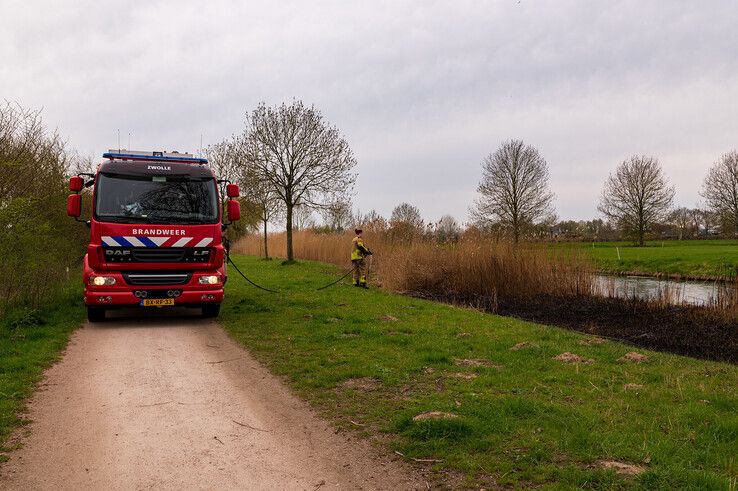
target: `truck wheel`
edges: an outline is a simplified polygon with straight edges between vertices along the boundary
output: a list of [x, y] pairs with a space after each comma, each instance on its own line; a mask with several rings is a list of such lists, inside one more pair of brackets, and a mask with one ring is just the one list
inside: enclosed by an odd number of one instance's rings
[[207, 304], [202, 306], [202, 313], [203, 317], [209, 318], [213, 318], [219, 315], [220, 308], [220, 304]]
[[87, 307], [87, 317], [89, 322], [103, 322], [105, 319], [105, 309], [97, 307]]

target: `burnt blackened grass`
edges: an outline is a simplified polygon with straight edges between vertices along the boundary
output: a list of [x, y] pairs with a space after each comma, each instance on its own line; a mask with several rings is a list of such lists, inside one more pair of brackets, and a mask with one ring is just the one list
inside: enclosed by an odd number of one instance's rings
[[436, 295], [408, 292], [410, 296], [457, 305], [468, 306], [487, 312], [565, 328], [593, 335], [622, 341], [634, 346], [710, 360], [738, 363], [738, 321], [708, 308], [688, 305], [667, 305], [636, 299], [627, 299], [585, 296], [563, 296], [543, 295], [521, 298], [487, 297], [479, 295]]

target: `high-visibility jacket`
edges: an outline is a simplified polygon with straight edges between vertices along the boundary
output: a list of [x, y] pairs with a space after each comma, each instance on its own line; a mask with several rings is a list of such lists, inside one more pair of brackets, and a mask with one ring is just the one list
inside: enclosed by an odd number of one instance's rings
[[352, 245], [351, 260], [359, 260], [364, 258], [368, 253], [368, 249], [364, 246], [363, 239], [357, 235], [352, 241]]

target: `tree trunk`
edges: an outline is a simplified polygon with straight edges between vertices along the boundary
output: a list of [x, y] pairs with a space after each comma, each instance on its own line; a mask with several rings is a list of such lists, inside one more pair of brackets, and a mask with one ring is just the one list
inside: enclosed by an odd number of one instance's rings
[[267, 228], [267, 223], [268, 223], [266, 219], [263, 220], [264, 226], [264, 255], [265, 259], [269, 259], [268, 250]]
[[286, 209], [286, 229], [287, 251], [287, 261], [294, 261], [293, 254], [293, 245], [292, 241], [293, 237], [293, 204], [287, 204]]

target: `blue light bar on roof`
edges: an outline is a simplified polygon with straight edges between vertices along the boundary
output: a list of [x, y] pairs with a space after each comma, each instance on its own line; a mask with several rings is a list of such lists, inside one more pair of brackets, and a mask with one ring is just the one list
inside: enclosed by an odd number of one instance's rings
[[188, 154], [182, 154], [178, 155], [174, 154], [168, 154], [166, 155], [162, 152], [144, 152], [128, 153], [106, 152], [101, 155], [105, 158], [112, 160], [139, 161], [173, 162], [196, 164], [207, 164], [208, 160], [204, 158], [200, 158], [194, 157]]

